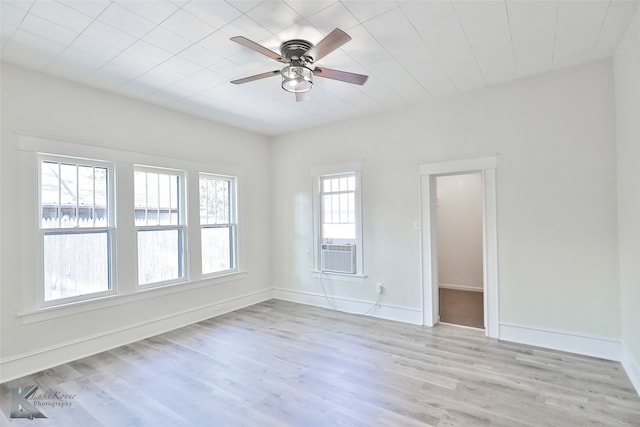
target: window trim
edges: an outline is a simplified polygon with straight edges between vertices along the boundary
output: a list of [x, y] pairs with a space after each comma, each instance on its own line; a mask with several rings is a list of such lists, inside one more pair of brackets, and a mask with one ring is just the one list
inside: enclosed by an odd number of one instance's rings
[[[198, 173], [198, 201], [200, 200], [199, 185], [200, 179], [210, 177], [216, 179], [222, 179], [230, 182], [230, 222], [227, 224], [210, 224], [208, 223], [203, 225], [200, 221], [200, 212], [198, 209], [198, 224], [201, 238], [203, 228], [214, 228], [222, 226], [230, 226], [232, 234], [232, 247], [230, 255], [232, 259], [232, 268], [225, 270], [217, 271], [208, 273], [204, 273], [202, 266], [202, 259], [203, 255], [202, 246], [202, 242], [200, 242], [200, 274], [202, 278], [206, 278], [222, 276], [240, 271], [240, 264], [238, 248], [238, 207], [237, 188], [238, 178], [235, 176], [211, 173], [202, 171]], [[200, 209], [200, 202], [197, 207]]]
[[[139, 226], [135, 224], [135, 200], [133, 205], [134, 211], [132, 214], [134, 220], [135, 230], [135, 242], [136, 248], [135, 255], [136, 259], [135, 266], [136, 275], [135, 280], [135, 284], [136, 290], [144, 290], [153, 288], [185, 283], [189, 282], [190, 278], [188, 240], [188, 233], [187, 220], [188, 216], [187, 201], [187, 171], [173, 168], [136, 164], [133, 164], [133, 180], [131, 182], [135, 196], [135, 173], [139, 171], [147, 173], [164, 173], [168, 172], [179, 176], [179, 192], [177, 200], [178, 204], [177, 214], [178, 218], [178, 224], [146, 225]], [[139, 257], [138, 239], [140, 231], [171, 231], [173, 230], [180, 230], [181, 238], [179, 242], [180, 258], [178, 269], [183, 274], [177, 278], [140, 284]]]
[[[312, 274], [315, 276], [319, 273], [328, 277], [330, 276], [339, 280], [351, 281], [359, 281], [366, 276], [364, 272], [364, 255], [363, 236], [362, 205], [362, 162], [351, 162], [349, 163], [313, 168], [313, 263]], [[356, 250], [356, 273], [321, 272], [321, 263], [322, 227], [321, 178], [336, 175], [343, 175], [352, 173], [355, 175], [355, 218], [356, 236], [355, 240]], [[347, 278], [355, 278], [351, 280]]]
[[[116, 252], [117, 242], [117, 234], [115, 214], [116, 210], [115, 185], [115, 166], [114, 162], [77, 156], [62, 155], [37, 152], [36, 157], [37, 179], [37, 245], [37, 284], [36, 296], [38, 308], [47, 308], [93, 300], [110, 296], [117, 295], [118, 291], [117, 260]], [[98, 167], [107, 169], [107, 225], [99, 227], [71, 227], [43, 228], [42, 223], [42, 165], [45, 162], [65, 163], [77, 165]], [[46, 235], [62, 234], [66, 235], [75, 234], [98, 233], [107, 232], [107, 241], [108, 273], [109, 289], [105, 291], [95, 292], [69, 297], [55, 299], [47, 301], [45, 297], [44, 241]]]

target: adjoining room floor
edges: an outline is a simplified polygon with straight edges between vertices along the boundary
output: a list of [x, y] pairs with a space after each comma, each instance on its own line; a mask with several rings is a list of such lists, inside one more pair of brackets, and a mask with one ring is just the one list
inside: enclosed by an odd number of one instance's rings
[[[489, 339], [479, 330], [443, 325], [432, 328], [354, 315], [277, 300], [269, 301], [5, 383], [0, 386], [0, 424], [22, 426], [233, 426], [484, 426], [578, 426], [583, 425], [640, 426], [640, 400], [619, 363]], [[39, 394], [47, 390], [66, 394], [70, 407], [39, 407], [48, 418], [32, 420], [9, 420], [11, 389], [37, 384]]]
[[439, 288], [439, 307], [440, 321], [442, 322], [484, 329], [483, 293], [479, 292], [458, 290], [443, 288]]

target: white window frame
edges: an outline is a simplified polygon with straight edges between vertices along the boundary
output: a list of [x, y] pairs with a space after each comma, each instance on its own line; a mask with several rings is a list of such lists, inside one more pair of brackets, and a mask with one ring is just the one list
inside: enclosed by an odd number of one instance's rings
[[[185, 171], [178, 169], [135, 164], [133, 168], [133, 177], [132, 184], [135, 189], [135, 173], [139, 171], [149, 173], [156, 173], [160, 174], [165, 173], [177, 175], [180, 181], [179, 185], [178, 204], [178, 224], [156, 225], [149, 225], [135, 226], [136, 234], [136, 284], [138, 289], [146, 289], [176, 284], [190, 281], [188, 260], [187, 231], [187, 211], [186, 207], [187, 199], [187, 179]], [[178, 278], [141, 284], [138, 260], [139, 255], [138, 238], [140, 232], [153, 231], [170, 231], [172, 230], [179, 230], [181, 235], [180, 248], [180, 261], [179, 270], [182, 274]], [[133, 211], [131, 215], [135, 218], [135, 214]]]
[[[201, 178], [209, 178], [227, 181], [230, 183], [230, 222], [223, 224], [211, 224], [213, 223], [202, 224], [199, 215], [200, 233], [202, 237], [202, 230], [206, 228], [214, 228], [224, 226], [230, 227], [232, 231], [232, 236], [231, 243], [232, 247], [230, 251], [232, 265], [230, 269], [207, 273], [203, 273], [201, 264], [201, 271], [202, 277], [213, 277], [227, 274], [239, 271], [238, 242], [238, 230], [237, 207], [237, 177], [233, 176], [217, 174], [205, 172], [198, 173], [198, 184]], [[203, 252], [201, 244], [200, 249], [200, 256], [202, 261]], [[200, 200], [199, 185], [198, 186], [198, 200]]]
[[[118, 290], [116, 268], [116, 246], [117, 238], [115, 216], [116, 208], [114, 162], [79, 157], [39, 153], [36, 157], [37, 161], [37, 185], [37, 196], [38, 246], [39, 250], [38, 257], [39, 266], [38, 273], [37, 305], [41, 308], [46, 308], [84, 301], [92, 300], [117, 294]], [[42, 162], [48, 162], [72, 164], [79, 166], [87, 166], [103, 168], [107, 169], [107, 225], [98, 227], [69, 227], [43, 228], [42, 223]], [[46, 301], [45, 294], [44, 241], [46, 235], [65, 234], [84, 234], [86, 233], [106, 233], [108, 241], [108, 271], [109, 289], [104, 291]], [[78, 209], [76, 215], [80, 214]]]
[[[345, 280], [349, 280], [349, 278], [354, 278], [358, 281], [365, 277], [363, 258], [364, 249], [363, 245], [362, 218], [362, 193], [361, 162], [315, 168], [313, 172], [313, 235], [314, 240], [313, 255], [313, 268], [312, 272], [317, 275], [321, 274], [328, 277], [334, 277]], [[355, 240], [356, 250], [356, 273], [321, 272], [321, 246], [324, 242], [322, 236], [322, 205], [321, 198], [322, 194], [321, 187], [321, 179], [325, 177], [337, 176], [347, 174], [353, 174], [355, 178], [355, 220], [356, 236]], [[334, 243], [340, 243], [339, 240]]]

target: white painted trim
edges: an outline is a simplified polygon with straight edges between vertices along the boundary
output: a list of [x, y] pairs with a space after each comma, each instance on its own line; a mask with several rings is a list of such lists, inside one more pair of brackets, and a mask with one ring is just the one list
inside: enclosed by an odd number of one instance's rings
[[622, 346], [622, 352], [621, 363], [625, 370], [631, 382], [640, 397], [640, 363], [631, 353], [623, 341]]
[[465, 291], [479, 292], [483, 292], [484, 290], [482, 285], [476, 285], [472, 286], [468, 285], [457, 285], [451, 284], [439, 283], [438, 286], [440, 288]]
[[200, 288], [214, 286], [231, 281], [242, 279], [246, 277], [246, 271], [239, 271], [216, 276], [208, 277], [198, 281], [173, 283], [163, 286], [158, 286], [150, 288], [139, 288], [135, 293], [127, 294], [117, 294], [95, 299], [78, 301], [78, 302], [48, 307], [26, 311], [18, 313], [17, 316], [21, 319], [23, 324], [29, 324], [78, 314], [109, 307], [172, 294], [186, 292]]
[[613, 339], [600, 337], [588, 336], [568, 331], [554, 330], [533, 327], [508, 323], [501, 323], [499, 330], [499, 339], [501, 340], [514, 342], [557, 350], [615, 361], [620, 361], [622, 353], [622, 345], [620, 341]]
[[435, 225], [436, 209], [435, 197], [436, 191], [435, 177], [439, 175], [449, 175], [472, 172], [481, 172], [483, 184], [483, 272], [484, 294], [484, 321], [486, 335], [493, 338], [498, 338], [499, 330], [499, 300], [498, 271], [496, 175], [497, 155], [487, 157], [449, 161], [443, 161], [419, 165], [420, 183], [421, 249], [423, 324], [429, 326], [433, 326], [439, 322], [438, 284], [437, 261], [437, 246]]
[[265, 289], [240, 296], [220, 301], [208, 303], [195, 308], [151, 319], [124, 327], [57, 344], [44, 348], [3, 359], [0, 363], [0, 384], [4, 382], [75, 360], [172, 330], [262, 302], [272, 298], [272, 289]]
[[480, 171], [480, 170], [496, 168], [497, 164], [497, 155], [478, 158], [444, 161], [429, 163], [419, 165], [419, 175], [443, 175], [461, 172], [472, 171]]
[[[368, 316], [418, 325], [422, 325], [422, 311], [417, 308], [405, 307], [381, 303], [366, 314]], [[273, 298], [291, 302], [299, 303], [324, 308], [333, 309], [323, 294], [280, 288], [273, 288]], [[371, 308], [375, 301], [366, 301], [349, 298], [330, 296], [331, 303], [335, 305], [339, 311], [355, 314], [365, 315], [364, 313]]]
[[315, 270], [311, 270], [312, 277], [320, 279], [320, 278], [329, 280], [334, 281], [341, 281], [359, 283], [364, 283], [364, 279], [368, 277], [363, 274], [352, 274], [342, 273], [330, 272]]

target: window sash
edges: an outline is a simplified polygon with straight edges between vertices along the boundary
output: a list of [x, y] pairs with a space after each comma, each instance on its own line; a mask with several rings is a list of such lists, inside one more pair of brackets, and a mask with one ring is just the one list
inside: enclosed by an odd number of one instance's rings
[[[38, 218], [40, 262], [39, 270], [38, 305], [42, 307], [55, 306], [80, 301], [91, 300], [116, 293], [115, 270], [114, 235], [116, 231], [114, 224], [115, 210], [113, 163], [104, 161], [75, 157], [39, 153], [37, 157], [38, 165]], [[46, 176], [45, 165], [55, 165], [58, 177]], [[45, 224], [45, 210], [56, 210], [55, 217]], [[72, 180], [64, 181], [61, 171], [63, 164], [71, 175]], [[63, 209], [73, 212], [68, 221], [63, 222]], [[101, 242], [94, 240], [100, 234], [105, 234], [105, 240]], [[67, 191], [67, 203], [63, 203], [62, 191]], [[97, 191], [96, 179], [103, 182], [101, 189]], [[82, 220], [82, 211], [89, 212], [88, 219]], [[98, 220], [98, 210], [104, 220]], [[91, 170], [90, 180], [85, 174]], [[43, 195], [49, 185], [48, 196]], [[94, 249], [98, 251], [97, 255], [92, 256]], [[52, 178], [58, 182], [50, 182]], [[49, 184], [44, 183], [49, 178]], [[53, 198], [51, 192], [56, 193]]]
[[[224, 274], [238, 269], [237, 248], [237, 224], [236, 215], [237, 209], [236, 200], [236, 178], [228, 176], [205, 173], [199, 173], [199, 192], [201, 252], [201, 275], [206, 276]], [[216, 233], [216, 231], [227, 230], [229, 232]]]

